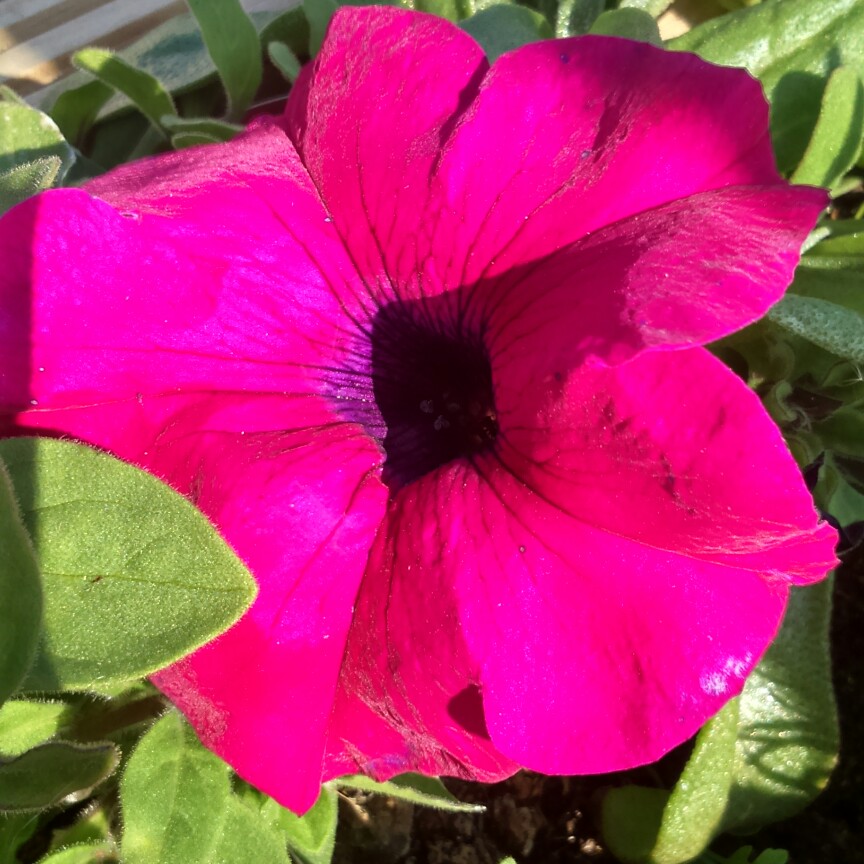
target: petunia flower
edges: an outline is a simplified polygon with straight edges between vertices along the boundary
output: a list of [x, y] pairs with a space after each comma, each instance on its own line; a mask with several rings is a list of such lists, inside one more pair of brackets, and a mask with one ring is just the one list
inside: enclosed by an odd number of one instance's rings
[[474, 40], [443, 19], [393, 9], [357, 8], [337, 12], [320, 55], [293, 89], [282, 125], [260, 121], [234, 142], [167, 155], [119, 168], [83, 188], [48, 192], [10, 212], [0, 224], [0, 400], [7, 434], [50, 432], [89, 441], [147, 469], [196, 502], [249, 565], [261, 588], [254, 606], [232, 630], [154, 677], [207, 744], [247, 779], [297, 811], [312, 805], [322, 779], [357, 770], [381, 779], [406, 770], [494, 781], [523, 766], [552, 773], [606, 772], [650, 762], [687, 738], [736, 693], [778, 629], [790, 586], [819, 580], [833, 564], [834, 531], [818, 518], [790, 454], [753, 392], [701, 346], [756, 319], [782, 295], [826, 196], [781, 180], [770, 152], [765, 101], [750, 75], [632, 42], [598, 36], [531, 44], [502, 57], [490, 68]]

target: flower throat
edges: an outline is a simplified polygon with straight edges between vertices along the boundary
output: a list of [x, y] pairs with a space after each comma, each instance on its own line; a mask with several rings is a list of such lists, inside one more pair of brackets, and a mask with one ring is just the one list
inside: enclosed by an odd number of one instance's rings
[[385, 431], [369, 429], [381, 442], [386, 455], [383, 478], [391, 489], [396, 489], [455, 459], [467, 457], [491, 447], [499, 431], [493, 396], [491, 368], [487, 352], [478, 337], [455, 332], [443, 322], [435, 321], [425, 303], [392, 303], [380, 310], [374, 319], [371, 336], [373, 396]]

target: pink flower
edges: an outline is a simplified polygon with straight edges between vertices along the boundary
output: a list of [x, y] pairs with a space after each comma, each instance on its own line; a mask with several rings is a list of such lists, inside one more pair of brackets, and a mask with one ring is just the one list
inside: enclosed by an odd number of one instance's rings
[[79, 190], [52, 191], [11, 211], [0, 229], [5, 270], [0, 278], [0, 393], [8, 434], [48, 430], [97, 444], [151, 471], [197, 502], [248, 564], [261, 585], [255, 606], [231, 631], [155, 677], [209, 745], [246, 778], [295, 810], [310, 807], [322, 779], [357, 770], [382, 778], [407, 770], [493, 780], [524, 766], [553, 773], [605, 772], [651, 761], [692, 734], [737, 691], [778, 628], [790, 585], [820, 579], [833, 564], [834, 531], [819, 521], [793, 461], [755, 395], [701, 346], [754, 320], [781, 296], [825, 199], [819, 190], [789, 187], [774, 170], [760, 88], [747, 74], [636, 43], [593, 37], [529, 45], [488, 66], [477, 44], [445, 20], [392, 9], [358, 8], [337, 13], [321, 55], [291, 93], [284, 131], [264, 121], [230, 144], [177, 153], [121, 168]]

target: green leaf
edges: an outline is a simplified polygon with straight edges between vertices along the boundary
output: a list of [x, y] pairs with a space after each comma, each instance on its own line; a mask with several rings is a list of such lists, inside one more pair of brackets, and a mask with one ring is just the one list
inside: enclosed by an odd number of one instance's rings
[[260, 31], [260, 37], [262, 44], [267, 45], [274, 42], [280, 42], [286, 45], [296, 57], [302, 56], [307, 53], [309, 44], [309, 27], [307, 19], [302, 7], [298, 5], [280, 14], [264, 26]]
[[475, 813], [486, 811], [484, 806], [459, 802], [439, 780], [414, 773], [407, 773], [383, 782], [375, 781], [363, 775], [349, 775], [338, 778], [334, 781], [338, 788], [348, 788], [385, 795], [415, 804], [445, 811]]
[[819, 482], [815, 491], [822, 507], [835, 518], [842, 528], [864, 520], [864, 494], [856, 489], [835, 461], [831, 452], [824, 455], [824, 463], [820, 471]]
[[176, 150], [184, 149], [189, 147], [214, 144], [221, 142], [216, 138], [203, 133], [179, 133], [171, 137], [171, 145]]
[[857, 73], [846, 67], [839, 67], [831, 74], [826, 86], [819, 115], [813, 135], [801, 161], [791, 177], [793, 183], [832, 187], [854, 166], [859, 156], [864, 135], [864, 89]]
[[804, 257], [795, 274], [795, 278], [789, 293], [804, 297], [824, 300], [864, 316], [864, 258], [859, 258], [849, 255], [818, 255], [814, 254]]
[[112, 52], [94, 48], [88, 48], [79, 51], [73, 55], [72, 61], [75, 66], [91, 74], [97, 79], [127, 97], [156, 128], [162, 131], [160, 120], [165, 115], [176, 115], [176, 109], [172, 97], [159, 80], [147, 72], [137, 68]]
[[[283, 839], [264, 822], [256, 812], [236, 798], [232, 798], [227, 809], [223, 828], [212, 860], [229, 864], [246, 864], [251, 861], [257, 864], [291, 864]], [[187, 864], [178, 860], [178, 864]]]
[[409, 8], [441, 17], [456, 23], [474, 14], [477, 10], [471, 0], [410, 0], [406, 4]]
[[170, 864], [209, 864], [216, 859], [214, 855], [231, 795], [228, 767], [199, 744], [192, 729], [177, 712], [171, 711], [158, 721], [143, 737], [131, 756], [121, 782], [120, 789], [125, 826], [122, 841], [122, 856], [126, 864]]
[[229, 141], [243, 131], [244, 127], [215, 119], [205, 118], [181, 118], [174, 116], [166, 116], [161, 119], [162, 126], [173, 136], [180, 135], [197, 135], [206, 137], [209, 141], [222, 142]]
[[672, 5], [673, 0], [621, 0], [619, 7], [620, 9], [628, 8], [637, 9], [648, 13], [655, 18], [665, 12], [668, 7]]
[[587, 33], [599, 15], [604, 11], [604, 0], [561, 0], [558, 5], [555, 20], [555, 36], [560, 38]]
[[0, 753], [8, 755], [18, 755], [56, 735], [61, 725], [62, 720], [69, 708], [64, 702], [40, 702], [20, 700], [13, 700], [6, 703], [0, 710]]
[[279, 831], [287, 842], [291, 851], [298, 859], [306, 864], [330, 864], [333, 855], [338, 817], [338, 803], [336, 790], [325, 784], [316, 803], [306, 814], [301, 817], [281, 806], [274, 799], [267, 799], [261, 809], [261, 815], [270, 826]]
[[826, 785], [836, 762], [839, 741], [836, 707], [831, 680], [829, 637], [832, 579], [804, 588], [793, 588], [783, 625], [774, 643], [748, 678], [739, 700], [739, 726], [735, 749], [735, 778], [723, 824], [725, 830], [749, 831], [768, 823], [790, 817], [807, 805]]
[[793, 333], [803, 337], [832, 353], [860, 364], [864, 362], [864, 317], [854, 311], [826, 300], [787, 292], [785, 297], [768, 312], [768, 319]]
[[124, 864], [245, 864], [248, 860], [260, 864], [286, 864], [287, 856], [283, 844], [261, 818], [232, 794], [228, 766], [201, 745], [191, 728], [178, 713], [172, 711], [159, 720], [144, 736], [130, 758], [120, 788], [125, 827], [121, 848]]
[[41, 859], [37, 864], [95, 864], [114, 858], [114, 847], [108, 843], [97, 843], [93, 844], [81, 844], [68, 847], [52, 853]]
[[288, 82], [293, 84], [299, 75], [301, 68], [301, 64], [295, 53], [284, 43], [275, 41], [268, 44], [267, 49], [268, 56], [270, 60]]
[[[101, 801], [93, 801], [82, 812], [75, 814], [75, 819], [69, 824], [65, 819], [53, 825], [51, 832], [51, 844], [47, 852], [53, 853], [73, 847], [90, 846], [97, 845], [101, 847], [110, 846], [111, 852], [110, 858], [114, 862], [120, 855], [115, 846], [112, 836], [116, 829], [117, 808], [115, 790], [113, 783], [111, 788], [106, 789], [104, 795], [100, 795]], [[109, 820], [108, 810], [113, 817]], [[100, 862], [104, 859], [99, 857]]]
[[55, 741], [36, 747], [13, 759], [0, 761], [0, 811], [23, 811], [40, 810], [57, 804], [70, 795], [76, 794], [82, 797], [114, 771], [119, 761], [120, 753], [110, 742], [84, 745]]
[[826, 418], [814, 424], [813, 429], [827, 449], [842, 455], [849, 456], [864, 461], [864, 413], [859, 405], [847, 405], [833, 412]]
[[188, 5], [197, 19], [204, 41], [225, 88], [228, 99], [228, 119], [239, 121], [254, 98], [262, 79], [262, 65], [261, 46], [256, 28], [238, 0], [187, 0]]
[[648, 43], [659, 47], [663, 45], [657, 24], [653, 17], [646, 12], [635, 9], [624, 8], [605, 12], [596, 19], [590, 29], [590, 34], [614, 36]]
[[338, 7], [335, 0], [302, 0], [302, 8], [309, 27], [309, 44], [308, 48], [310, 57], [314, 58], [319, 52], [331, 19]]
[[35, 194], [51, 187], [59, 176], [62, 166], [62, 160], [56, 156], [47, 156], [14, 167], [0, 174], [0, 215]]
[[856, 362], [862, 352], [859, 341], [864, 307], [864, 224], [856, 220], [848, 220], [844, 223], [831, 223], [826, 229], [828, 236], [809, 250], [796, 270], [794, 280], [784, 300], [769, 312], [769, 318], [776, 319], [776, 323], [837, 355]]
[[[207, 102], [206, 107], [196, 106], [183, 114], [204, 114], [219, 101], [221, 94], [211, 92], [218, 88], [207, 86], [217, 81], [217, 72], [193, 15], [185, 14], [169, 19], [118, 53], [129, 64], [148, 73], [162, 82], [164, 88], [181, 103], [193, 95]], [[129, 109], [131, 102], [122, 94], [109, 91], [107, 103], [103, 100], [94, 108], [96, 92], [91, 89], [89, 97], [84, 90], [102, 82], [95, 82], [85, 73], [79, 71], [46, 88], [43, 104], [52, 106], [48, 112], [53, 116], [58, 113], [57, 122], [65, 131], [65, 123], [71, 123], [72, 130], [80, 120], [80, 115], [93, 111], [92, 119], [98, 119], [99, 123]], [[302, 30], [306, 26], [299, 8], [280, 14], [273, 12], [253, 12], [251, 18], [255, 27], [271, 34], [268, 39], [278, 38], [294, 47], [297, 30], [296, 21], [302, 18]], [[81, 139], [69, 133], [69, 139], [80, 146]], [[81, 134], [89, 128], [90, 120]]]
[[647, 861], [656, 843], [664, 809], [669, 798], [667, 790], [629, 785], [611, 789], [603, 797], [601, 815], [602, 833], [610, 851], [624, 864], [640, 864]]
[[41, 649], [24, 686], [32, 690], [92, 688], [149, 674], [213, 638], [233, 623], [253, 600], [256, 586], [245, 568], [196, 507], [151, 475], [88, 447], [60, 440], [19, 438], [0, 441], [0, 458], [5, 460], [42, 570], [45, 609]]
[[735, 746], [738, 730], [739, 709], [737, 698], [729, 703], [703, 727], [697, 737], [693, 752], [663, 811], [660, 829], [650, 859], [657, 864], [682, 864], [695, 858], [705, 850], [720, 829], [726, 805], [734, 779]]
[[482, 47], [491, 63], [501, 55], [522, 45], [553, 37], [551, 27], [546, 19], [539, 13], [524, 6], [512, 5], [496, 5], [482, 11], [462, 22], [459, 26], [475, 39]]
[[80, 86], [65, 90], [59, 94], [48, 112], [66, 139], [77, 146], [81, 145], [84, 137], [95, 121], [100, 111], [113, 94], [112, 88], [97, 79]]
[[4, 173], [20, 166], [27, 165], [41, 159], [55, 157], [60, 159], [61, 166], [56, 178], [59, 183], [74, 160], [73, 151], [52, 119], [34, 108], [6, 101], [0, 103], [0, 172]]
[[13, 488], [5, 468], [0, 462], [0, 548], [2, 552], [0, 559], [0, 605], [4, 618], [0, 633], [0, 703], [4, 702], [19, 686], [32, 666], [40, 638], [43, 600], [40, 575], [36, 557], [13, 494]]
[[771, 104], [772, 136], [779, 165], [782, 171], [791, 172], [800, 161], [815, 127], [826, 82], [832, 70], [847, 65], [861, 76], [864, 72], [864, 5], [858, 0], [832, 0], [828, 3], [809, 0], [767, 0], [759, 5], [710, 20], [668, 43], [670, 48], [695, 52], [713, 62], [746, 68], [761, 81]]
[[0, 813], [0, 864], [20, 864], [20, 859], [16, 853], [19, 848], [33, 835], [39, 825], [39, 818], [37, 814], [27, 813], [12, 813], [6, 814]]

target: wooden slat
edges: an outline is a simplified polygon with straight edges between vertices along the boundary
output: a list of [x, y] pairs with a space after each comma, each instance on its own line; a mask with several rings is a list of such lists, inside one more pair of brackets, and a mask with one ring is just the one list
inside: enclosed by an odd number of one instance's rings
[[67, 4], [67, 0], [1, 0], [0, 5], [0, 28], [5, 28], [16, 22], [42, 13], [54, 7], [73, 4]]
[[[33, 99], [44, 86], [72, 71], [70, 57], [78, 48], [93, 45], [117, 50], [127, 46], [169, 18], [188, 11], [184, 0], [0, 0], [0, 82], [8, 84], [22, 95]], [[295, 4], [295, 0], [240, 0], [248, 11], [288, 9]]]
[[[89, 44], [120, 50], [169, 18], [188, 10], [183, 0], [0, 0], [0, 82], [8, 83], [21, 94], [38, 102], [39, 91], [51, 82], [72, 71], [70, 56], [76, 50]], [[686, 30], [694, 22], [718, 13], [721, 8], [716, 0], [676, 0], [671, 10], [661, 18], [661, 30], [666, 38]], [[299, 0], [240, 0], [247, 10], [287, 10]]]

